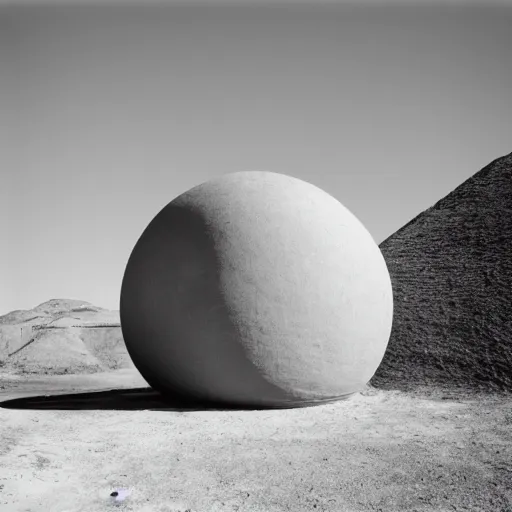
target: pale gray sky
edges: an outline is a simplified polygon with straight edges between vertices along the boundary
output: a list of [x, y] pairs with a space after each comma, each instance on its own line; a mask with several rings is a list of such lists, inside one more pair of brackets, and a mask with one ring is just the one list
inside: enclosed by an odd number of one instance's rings
[[77, 298], [117, 310], [122, 276], [129, 253], [146, 225], [161, 208], [181, 192], [212, 177], [229, 172], [258, 169], [285, 173], [310, 181], [335, 196], [361, 220], [378, 243], [496, 157], [512, 152], [512, 8], [491, 6], [449, 7], [437, 4], [407, 7], [380, 2], [378, 6], [321, 5], [312, 1], [301, 6], [248, 6], [30, 7], [0, 7], [0, 92], [2, 155], [2, 179], [0, 191], [0, 227], [4, 236], [0, 260], [0, 314], [13, 309], [26, 309], [51, 298]]

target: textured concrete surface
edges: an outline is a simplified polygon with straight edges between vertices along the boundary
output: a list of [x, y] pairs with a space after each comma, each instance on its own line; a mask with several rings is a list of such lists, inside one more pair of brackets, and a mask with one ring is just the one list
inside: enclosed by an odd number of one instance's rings
[[281, 174], [261, 172], [244, 172], [226, 175], [190, 190], [173, 201], [157, 215], [144, 232], [131, 254], [123, 280], [121, 298], [121, 323], [127, 348], [140, 373], [156, 389], [215, 401], [274, 406], [289, 405], [340, 398], [361, 389], [372, 376], [383, 356], [391, 329], [392, 313], [392, 291], [388, 272], [380, 250], [364, 226], [334, 198], [311, 184]]
[[381, 244], [393, 284], [395, 312], [391, 337], [385, 357], [372, 383], [381, 388], [404, 389], [441, 384], [450, 386], [494, 388], [512, 390], [512, 153], [491, 163], [429, 209], [421, 214]]

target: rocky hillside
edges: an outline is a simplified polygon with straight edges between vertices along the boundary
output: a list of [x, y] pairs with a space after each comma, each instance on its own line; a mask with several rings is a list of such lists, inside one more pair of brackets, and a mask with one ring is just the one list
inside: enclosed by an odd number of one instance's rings
[[51, 374], [74, 373], [91, 373], [129, 367], [133, 366], [126, 350], [120, 327], [119, 312], [103, 309], [84, 301], [61, 299], [52, 299], [30, 310], [17, 310], [0, 317], [0, 370], [18, 373], [46, 373]]
[[393, 285], [395, 305], [393, 328], [385, 357], [371, 383], [382, 388], [407, 389], [411, 387], [441, 385], [512, 390], [512, 153], [491, 163], [433, 206], [419, 215], [380, 245], [388, 267]]

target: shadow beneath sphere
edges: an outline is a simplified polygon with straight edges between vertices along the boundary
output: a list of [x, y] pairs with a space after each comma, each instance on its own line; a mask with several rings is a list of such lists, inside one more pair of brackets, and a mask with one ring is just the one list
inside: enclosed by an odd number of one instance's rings
[[143, 388], [117, 389], [91, 392], [34, 396], [11, 399], [0, 402], [0, 408], [8, 409], [33, 410], [110, 410], [127, 411], [131, 410], [140, 411], [148, 410], [157, 411], [189, 412], [196, 411], [245, 411], [300, 408], [322, 405], [331, 402], [345, 399], [349, 396], [329, 400], [314, 402], [299, 402], [268, 406], [249, 405], [243, 406], [224, 403], [202, 401], [180, 397], [172, 397], [164, 395], [149, 387]]

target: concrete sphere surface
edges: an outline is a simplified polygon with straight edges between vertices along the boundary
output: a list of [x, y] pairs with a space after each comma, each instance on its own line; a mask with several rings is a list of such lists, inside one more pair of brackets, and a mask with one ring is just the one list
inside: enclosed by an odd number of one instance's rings
[[158, 213], [137, 241], [127, 264], [122, 285], [120, 307], [122, 331], [128, 351], [136, 367], [151, 386], [169, 396], [236, 406], [293, 407], [343, 398], [362, 389], [374, 374], [384, 355], [391, 331], [393, 307], [391, 282], [385, 262], [378, 246], [360, 221], [332, 196], [309, 183], [278, 173], [252, 171], [227, 174], [193, 188], [176, 198]]

